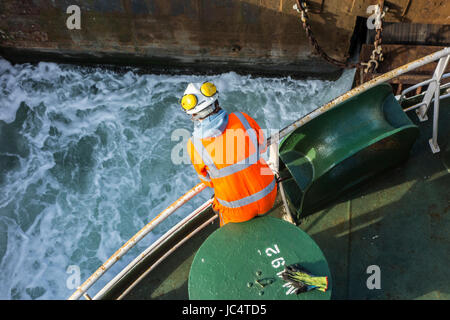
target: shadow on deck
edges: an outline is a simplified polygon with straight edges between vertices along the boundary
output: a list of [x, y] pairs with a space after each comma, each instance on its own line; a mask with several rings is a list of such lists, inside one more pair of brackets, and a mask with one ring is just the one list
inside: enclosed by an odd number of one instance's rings
[[[450, 178], [448, 165], [450, 152], [450, 101], [441, 104], [438, 141], [442, 151], [433, 155], [428, 143], [432, 130], [432, 120], [420, 124], [413, 111], [408, 113], [410, 117], [420, 128], [420, 136], [414, 145], [409, 159], [401, 166], [387, 171], [350, 192], [343, 198], [304, 219], [299, 227], [310, 234], [321, 248], [328, 260], [335, 284], [333, 294], [333, 299], [450, 299], [450, 219]], [[367, 268], [372, 265], [380, 266], [381, 273], [381, 289], [368, 290], [366, 283], [371, 274], [367, 272]]]

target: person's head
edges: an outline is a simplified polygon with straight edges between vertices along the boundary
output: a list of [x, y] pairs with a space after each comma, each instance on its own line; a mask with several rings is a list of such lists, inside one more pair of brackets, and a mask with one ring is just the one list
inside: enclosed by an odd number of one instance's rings
[[214, 84], [210, 82], [206, 82], [202, 83], [189, 83], [180, 102], [183, 109], [186, 113], [191, 116], [192, 120], [202, 120], [216, 112], [220, 108], [218, 102], [218, 92]]

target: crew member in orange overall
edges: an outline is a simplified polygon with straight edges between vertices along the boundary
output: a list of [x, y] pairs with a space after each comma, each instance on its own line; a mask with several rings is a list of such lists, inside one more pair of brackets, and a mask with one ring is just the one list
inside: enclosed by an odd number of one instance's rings
[[215, 85], [209, 82], [202, 83], [189, 83], [180, 102], [183, 109], [191, 118], [194, 122], [194, 131], [188, 142], [188, 152], [192, 163], [202, 182], [215, 190], [213, 209], [220, 217], [220, 227], [231, 222], [242, 222], [266, 213], [273, 207], [277, 192], [275, 176], [264, 160], [260, 155], [267, 149], [265, 137], [256, 121], [246, 114], [241, 112], [229, 113], [220, 107], [218, 101], [218, 93]]

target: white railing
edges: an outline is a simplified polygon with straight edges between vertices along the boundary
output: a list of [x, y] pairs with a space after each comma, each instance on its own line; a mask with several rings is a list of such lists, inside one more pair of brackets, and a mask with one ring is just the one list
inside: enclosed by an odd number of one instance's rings
[[404, 101], [406, 94], [420, 87], [429, 86], [428, 87], [423, 97], [422, 101], [406, 109], [405, 112], [415, 109], [418, 117], [420, 121], [428, 121], [427, 112], [433, 100], [434, 102], [433, 129], [432, 138], [428, 140], [433, 154], [441, 151], [437, 142], [439, 110], [440, 100], [450, 97], [450, 93], [441, 95], [442, 90], [450, 87], [450, 82], [441, 86], [441, 80], [450, 77], [450, 73], [444, 74], [446, 68], [450, 59], [450, 55], [441, 57], [435, 70], [432, 78], [417, 84], [404, 90], [399, 97], [399, 102]]
[[[299, 127], [310, 121], [326, 111], [366, 90], [432, 62], [439, 60], [438, 64], [432, 78], [403, 91], [399, 99], [405, 99], [405, 95], [418, 87], [428, 85], [423, 101], [405, 110], [405, 112], [416, 108], [420, 121], [427, 121], [426, 115], [432, 101], [434, 100], [433, 136], [430, 140], [430, 145], [433, 152], [438, 152], [439, 148], [437, 144], [437, 125], [439, 113], [439, 100], [450, 96], [450, 94], [440, 95], [442, 89], [450, 87], [450, 83], [440, 87], [440, 79], [448, 78], [450, 74], [443, 74], [450, 59], [450, 47], [449, 47], [402, 66], [369, 81], [347, 92], [289, 125], [267, 139], [267, 143], [270, 148], [269, 166], [276, 172], [278, 168], [278, 162], [277, 147], [279, 140], [286, 136]], [[87, 299], [91, 298], [85, 293], [105, 272], [137, 243], [141, 240], [157, 225], [183, 205], [207, 187], [201, 182], [189, 191], [161, 213], [129, 240], [84, 282], [68, 299], [74, 300], [79, 299], [83, 294]], [[201, 206], [174, 227], [159, 240], [153, 244], [137, 257], [100, 291], [94, 298], [99, 299], [118, 281], [141, 260], [153, 252], [166, 240], [186, 223], [208, 208], [211, 204], [211, 200]], [[189, 239], [213, 220], [211, 219], [188, 235]]]

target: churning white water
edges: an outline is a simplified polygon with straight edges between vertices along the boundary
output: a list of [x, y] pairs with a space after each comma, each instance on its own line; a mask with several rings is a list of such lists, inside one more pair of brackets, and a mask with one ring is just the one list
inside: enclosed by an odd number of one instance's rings
[[[174, 164], [171, 160], [171, 151], [180, 141], [170, 139], [176, 129], [192, 130], [193, 124], [181, 111], [178, 100], [189, 82], [213, 81], [219, 89], [221, 106], [229, 112], [242, 111], [254, 117], [263, 129], [279, 129], [337, 96], [350, 89], [354, 72], [346, 71], [338, 81], [296, 80], [288, 78], [257, 78], [229, 73], [210, 76], [140, 75], [136, 72], [117, 73], [108, 70], [47, 63], [14, 65], [0, 58], [0, 299], [66, 299], [74, 291], [67, 282], [69, 265], [80, 267], [81, 283], [134, 234], [171, 203], [199, 182], [194, 170], [190, 164]], [[212, 195], [210, 190], [204, 192], [161, 224], [141, 243], [111, 269], [93, 288], [94, 293], [144, 248]]]

